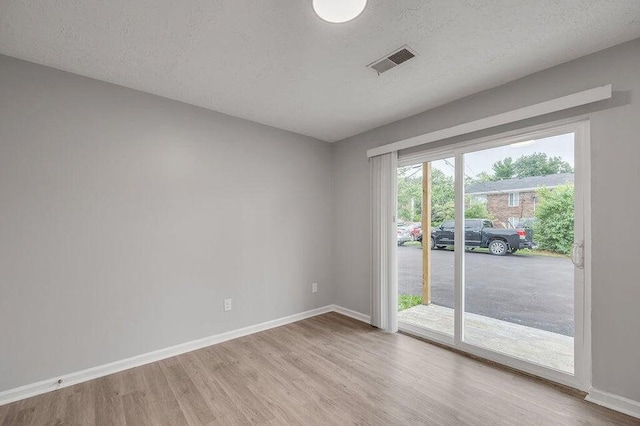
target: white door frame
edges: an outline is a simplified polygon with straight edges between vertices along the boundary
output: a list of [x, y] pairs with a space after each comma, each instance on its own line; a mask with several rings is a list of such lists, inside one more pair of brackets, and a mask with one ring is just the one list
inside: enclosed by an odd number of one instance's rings
[[424, 151], [400, 157], [397, 165], [402, 166], [454, 157], [455, 161], [455, 248], [464, 246], [464, 232], [458, 232], [464, 229], [464, 154], [475, 151], [501, 146], [533, 139], [539, 139], [574, 132], [575, 177], [576, 185], [575, 205], [577, 214], [574, 228], [575, 240], [582, 241], [584, 249], [584, 268], [574, 268], [574, 310], [575, 322], [574, 345], [574, 375], [569, 374], [464, 342], [464, 250], [455, 250], [455, 278], [454, 283], [455, 311], [455, 331], [453, 336], [402, 323], [398, 324], [401, 331], [416, 335], [522, 371], [537, 376], [584, 391], [589, 390], [591, 383], [591, 250], [590, 123], [588, 117], [579, 117], [571, 119], [553, 122], [463, 142], [442, 148], [426, 149]]

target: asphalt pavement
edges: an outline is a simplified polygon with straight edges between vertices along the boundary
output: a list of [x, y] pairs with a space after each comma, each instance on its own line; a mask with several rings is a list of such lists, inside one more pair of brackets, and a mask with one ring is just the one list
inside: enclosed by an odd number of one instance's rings
[[[566, 258], [539, 256], [521, 256], [517, 255], [497, 256], [479, 252], [465, 251], [465, 311], [523, 325], [570, 336], [574, 336], [574, 268], [572, 262]], [[454, 252], [450, 250], [432, 250], [432, 304], [454, 308]], [[398, 282], [399, 294], [422, 295], [422, 248], [418, 246], [399, 246], [398, 251]]]

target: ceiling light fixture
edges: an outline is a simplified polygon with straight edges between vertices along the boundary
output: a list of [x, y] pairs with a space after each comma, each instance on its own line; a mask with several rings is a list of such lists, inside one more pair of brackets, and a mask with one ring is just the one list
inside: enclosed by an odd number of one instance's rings
[[350, 21], [360, 15], [366, 6], [368, 0], [313, 0], [313, 8], [316, 14], [322, 19], [331, 23], [342, 23]]

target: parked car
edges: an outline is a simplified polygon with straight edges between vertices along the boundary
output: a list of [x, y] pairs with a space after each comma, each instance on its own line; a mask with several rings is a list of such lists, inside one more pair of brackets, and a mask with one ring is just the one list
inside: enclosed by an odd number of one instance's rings
[[397, 242], [398, 246], [402, 246], [405, 242], [412, 241], [413, 239], [409, 231], [409, 229], [406, 225], [402, 225], [398, 224], [397, 229]]
[[417, 223], [412, 225], [409, 227], [409, 232], [411, 236], [414, 241], [417, 241], [418, 235], [419, 237], [422, 233], [422, 225], [421, 223]]
[[[533, 243], [524, 229], [506, 229], [494, 228], [491, 220], [487, 219], [465, 219], [465, 247], [473, 249], [477, 247], [488, 248], [491, 254], [501, 256], [510, 253], [514, 253], [519, 249], [533, 247]], [[431, 233], [430, 243], [432, 249], [440, 249], [454, 245], [454, 221], [444, 221], [439, 227], [433, 229]]]

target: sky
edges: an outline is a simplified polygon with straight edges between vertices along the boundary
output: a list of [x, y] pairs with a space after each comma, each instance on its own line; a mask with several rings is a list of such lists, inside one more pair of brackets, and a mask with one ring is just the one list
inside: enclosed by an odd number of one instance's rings
[[[491, 173], [493, 164], [497, 161], [502, 160], [507, 157], [511, 157], [515, 160], [522, 156], [540, 152], [545, 153], [550, 157], [559, 156], [573, 167], [574, 165], [574, 135], [572, 133], [557, 136], [535, 140], [534, 143], [524, 146], [517, 146], [507, 145], [500, 147], [483, 150], [465, 154], [465, 174], [469, 177], [474, 177], [483, 172]], [[453, 158], [452, 158], [432, 162], [432, 168], [438, 169], [450, 176], [454, 176], [455, 171]], [[421, 170], [417, 169], [414, 174], [413, 169], [407, 173], [415, 176], [421, 176]]]

